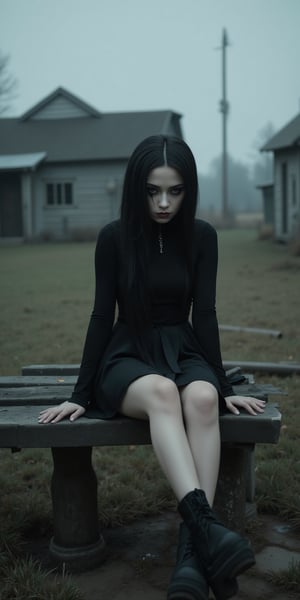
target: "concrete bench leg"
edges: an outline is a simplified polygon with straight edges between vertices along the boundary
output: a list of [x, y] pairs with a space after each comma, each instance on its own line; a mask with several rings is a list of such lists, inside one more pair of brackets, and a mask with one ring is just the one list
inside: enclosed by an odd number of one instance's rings
[[66, 564], [70, 571], [88, 570], [103, 562], [105, 543], [99, 531], [97, 503], [97, 479], [91, 463], [92, 447], [71, 448], [52, 448], [52, 453], [54, 465], [51, 487], [54, 521], [54, 535], [50, 543], [50, 552], [55, 559]]
[[217, 513], [226, 526], [236, 531], [243, 532], [245, 527], [246, 515], [246, 490], [247, 462], [251, 446], [231, 446], [223, 443], [222, 448], [219, 477], [216, 494], [214, 508]]

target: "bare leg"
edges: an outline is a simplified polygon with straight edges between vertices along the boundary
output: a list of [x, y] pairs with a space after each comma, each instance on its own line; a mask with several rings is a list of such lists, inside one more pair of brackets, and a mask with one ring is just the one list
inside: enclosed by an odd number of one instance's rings
[[220, 455], [220, 436], [218, 414], [218, 395], [217, 391], [212, 384], [202, 381], [195, 381], [185, 387], [181, 392], [182, 406], [187, 434], [188, 439], [194, 460], [198, 475], [201, 489], [205, 491], [208, 501], [212, 507], [214, 498], [219, 469]]
[[153, 448], [160, 464], [179, 502], [188, 493], [199, 486], [199, 480], [184, 425], [180, 397], [176, 385], [170, 380], [158, 375], [148, 375], [138, 379], [131, 384], [128, 389], [121, 406], [121, 411], [124, 415], [136, 418], [149, 419], [151, 437]]

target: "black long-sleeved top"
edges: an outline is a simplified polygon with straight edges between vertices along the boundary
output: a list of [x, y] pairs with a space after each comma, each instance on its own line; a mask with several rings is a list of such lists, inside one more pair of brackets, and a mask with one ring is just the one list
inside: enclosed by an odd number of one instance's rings
[[[221, 394], [225, 397], [234, 393], [227, 379], [222, 365], [218, 325], [215, 306], [216, 296], [216, 281], [218, 257], [217, 236], [215, 229], [205, 221], [195, 220], [193, 260], [193, 279], [187, 299], [184, 293], [184, 267], [176, 238], [175, 228], [166, 223], [160, 227], [163, 243], [163, 254], [159, 245], [158, 232], [159, 225], [154, 225], [150, 251], [149, 281], [153, 323], [155, 327], [161, 327], [163, 340], [163, 325], [175, 325], [188, 321], [192, 305], [191, 320], [195, 344], [216, 375], [219, 382]], [[96, 285], [94, 306], [88, 328], [79, 375], [71, 400], [86, 408], [91, 401], [94, 381], [102, 358], [113, 336], [116, 303], [122, 319], [124, 318], [124, 291], [120, 282], [121, 259], [120, 240], [120, 222], [116, 221], [104, 227], [98, 237], [95, 254], [95, 265]], [[167, 361], [173, 364], [172, 350], [168, 349]]]

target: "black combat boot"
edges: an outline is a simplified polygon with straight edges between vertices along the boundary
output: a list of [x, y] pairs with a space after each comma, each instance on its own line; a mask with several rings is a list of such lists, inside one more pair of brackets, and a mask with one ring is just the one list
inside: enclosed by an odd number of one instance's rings
[[176, 565], [173, 571], [169, 585], [167, 599], [170, 600], [208, 600], [209, 596], [209, 587], [205, 575], [204, 570], [198, 561], [194, 551], [190, 532], [185, 524], [181, 523], [179, 531], [179, 536], [177, 552]]
[[178, 505], [178, 509], [190, 531], [197, 556], [204, 567], [208, 582], [217, 600], [227, 600], [237, 593], [236, 577], [250, 567], [255, 564], [255, 558], [249, 542], [238, 534], [228, 529], [218, 521], [207, 501], [205, 494], [202, 490], [195, 490], [188, 493]]

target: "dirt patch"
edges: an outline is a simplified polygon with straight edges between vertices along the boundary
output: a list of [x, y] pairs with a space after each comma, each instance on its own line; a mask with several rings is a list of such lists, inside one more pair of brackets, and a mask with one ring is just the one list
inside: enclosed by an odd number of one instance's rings
[[[107, 542], [108, 552], [106, 560], [100, 567], [90, 572], [73, 576], [74, 583], [80, 588], [86, 600], [165, 600], [170, 576], [175, 560], [178, 526], [179, 520], [175, 513], [168, 513], [155, 519], [149, 519], [124, 527], [104, 532], [104, 536]], [[239, 593], [236, 598], [242, 600], [299, 600], [300, 596], [280, 590], [267, 581], [266, 575], [270, 570], [286, 568], [291, 558], [300, 560], [300, 540], [287, 525], [268, 517], [258, 519], [257, 527], [253, 528], [253, 543], [258, 545], [257, 565], [239, 578]]]

